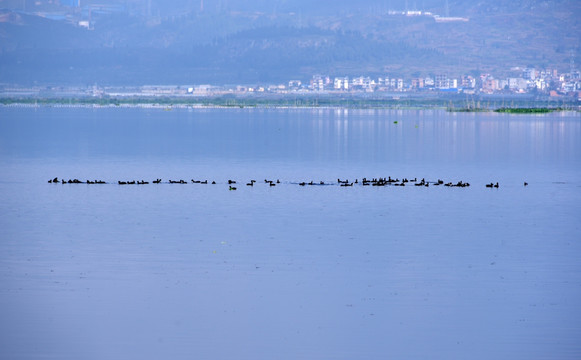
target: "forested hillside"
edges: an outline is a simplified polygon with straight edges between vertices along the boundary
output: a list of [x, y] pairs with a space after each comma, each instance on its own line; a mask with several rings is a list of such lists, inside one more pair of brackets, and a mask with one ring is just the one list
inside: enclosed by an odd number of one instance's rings
[[[316, 73], [338, 76], [375, 75], [420, 76], [444, 72], [454, 76], [484, 72], [506, 75], [516, 66], [552, 67], [566, 72], [572, 61], [579, 62], [581, 2], [524, 0], [510, 1], [366, 1], [356, 2], [323, 0], [311, 4], [305, 1], [206, 1], [202, 9], [200, 1], [181, 0], [165, 6], [159, 1], [152, 1], [146, 9], [141, 2], [126, 0], [119, 11], [92, 11], [90, 29], [80, 26], [73, 20], [51, 20], [41, 15], [63, 9], [35, 9], [33, 4], [18, 9], [19, 2], [0, 1], [0, 33], [0, 81], [6, 83], [70, 83], [79, 84], [208, 83], [221, 84], [286, 81], [292, 78], [305, 79]], [[407, 10], [431, 12], [441, 17], [462, 17], [468, 21], [437, 21], [434, 16], [407, 16], [393, 13]], [[74, 16], [87, 16], [80, 8]], [[98, 3], [117, 3], [111, 0]]]

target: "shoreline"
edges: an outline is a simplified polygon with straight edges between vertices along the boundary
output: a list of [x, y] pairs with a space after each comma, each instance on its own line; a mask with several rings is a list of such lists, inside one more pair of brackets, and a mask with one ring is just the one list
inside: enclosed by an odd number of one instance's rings
[[233, 106], [213, 104], [194, 104], [190, 105], [176, 104], [172, 105], [160, 104], [150, 104], [146, 103], [113, 105], [87, 104], [40, 104], [18, 103], [0, 104], [0, 108], [68, 108], [105, 109], [155, 109], [169, 111], [176, 109], [190, 109], [195, 110], [202, 109], [214, 109], [267, 110], [288, 110], [292, 109], [301, 110], [361, 110], [437, 110], [446, 111], [447, 109], [442, 106], [393, 106], [378, 107], [348, 106], [341, 105], [333, 106], [324, 106], [306, 105], [302, 106], [284, 105], [253, 105]]
[[178, 110], [283, 110], [376, 110], [431, 111], [440, 111], [452, 113], [488, 113], [518, 115], [520, 114], [539, 115], [562, 112], [566, 112], [581, 113], [581, 107], [575, 108], [526, 108], [472, 109], [451, 109], [441, 106], [390, 106], [382, 107], [336, 106], [294, 106], [272, 105], [240, 106], [208, 105], [175, 105], [153, 104], [135, 104], [113, 105], [85, 104], [38, 104], [14, 103], [12, 104], [0, 104], [0, 109], [5, 108], [37, 109], [44, 108], [77, 109], [147, 109], [167, 111]]
[[176, 109], [290, 109], [319, 109], [340, 110], [344, 109], [361, 110], [439, 110], [454, 113], [462, 113], [489, 112], [515, 114], [540, 114], [566, 111], [581, 112], [581, 105], [578, 101], [549, 103], [541, 100], [522, 100], [508, 105], [504, 102], [495, 101], [491, 103], [481, 104], [475, 107], [466, 104], [466, 100], [452, 99], [445, 101], [441, 99], [409, 99], [405, 100], [377, 99], [313, 99], [292, 103], [286, 99], [230, 99], [214, 98], [196, 102], [173, 98], [155, 99], [93, 99], [77, 98], [71, 99], [31, 98], [0, 98], [0, 108], [60, 108], [127, 109], [133, 108], [150, 109], [157, 109], [169, 111]]

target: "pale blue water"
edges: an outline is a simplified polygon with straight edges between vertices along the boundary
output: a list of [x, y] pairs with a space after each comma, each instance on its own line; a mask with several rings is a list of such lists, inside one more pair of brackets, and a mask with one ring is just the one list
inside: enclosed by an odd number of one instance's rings
[[[240, 109], [216, 110], [1, 108], [0, 121], [0, 359], [579, 359], [581, 354], [581, 118], [577, 112], [542, 115], [456, 114], [437, 111], [277, 110]], [[471, 187], [387, 187], [337, 187], [337, 178], [389, 177], [469, 182]], [[108, 185], [48, 184], [53, 177], [106, 180]], [[164, 180], [158, 184], [117, 186], [117, 180]], [[216, 185], [164, 183], [168, 180], [216, 180]], [[334, 185], [300, 187], [298, 182], [314, 180]], [[228, 191], [227, 179], [238, 180], [237, 191]], [[281, 180], [276, 187], [265, 186], [264, 179]], [[484, 187], [489, 182], [500, 182], [498, 190]], [[251, 179], [258, 180], [253, 188], [243, 185]]]

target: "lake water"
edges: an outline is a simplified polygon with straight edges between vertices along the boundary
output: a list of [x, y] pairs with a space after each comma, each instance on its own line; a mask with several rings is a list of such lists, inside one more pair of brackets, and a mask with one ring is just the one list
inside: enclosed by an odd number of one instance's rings
[[[581, 115], [571, 112], [532, 116], [485, 113], [468, 114], [427, 111], [305, 109], [291, 110], [230, 109], [2, 108], [0, 112], [0, 359], [500, 359], [581, 359]], [[361, 186], [361, 178], [387, 177], [470, 183], [471, 187], [420, 186]], [[51, 178], [107, 181], [104, 185], [47, 183]], [[118, 181], [159, 179], [162, 184], [118, 185]], [[359, 180], [353, 187], [340, 187], [336, 179]], [[325, 186], [299, 186], [302, 181], [326, 182]], [[215, 181], [216, 185], [191, 183], [191, 179]], [[236, 180], [237, 191], [229, 191], [228, 179]], [[189, 184], [168, 184], [168, 180], [182, 180]], [[264, 180], [281, 180], [275, 187]], [[244, 185], [252, 179], [258, 180], [253, 187]], [[499, 184], [499, 188], [486, 188], [490, 182]]]

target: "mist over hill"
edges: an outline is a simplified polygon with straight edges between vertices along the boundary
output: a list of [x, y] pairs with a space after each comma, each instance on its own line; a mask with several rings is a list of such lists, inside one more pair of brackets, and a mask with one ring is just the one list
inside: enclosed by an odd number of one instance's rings
[[579, 58], [581, 46], [580, 34], [581, 3], [577, 1], [546, 1], [528, 0], [506, 1], [365, 1], [321, 0], [316, 2], [283, 0], [272, 1], [254, 0], [227, 1], [177, 0], [169, 3], [158, 0], [121, 0], [81, 1], [80, 8], [77, 1], [0, 1], [0, 65], [0, 82], [24, 84], [179, 84], [208, 83], [217, 84], [276, 83], [296, 79], [307, 79], [317, 73], [333, 76], [382, 75], [417, 76], [444, 73], [455, 76], [485, 72], [507, 75], [512, 67], [550, 67], [565, 71]]

